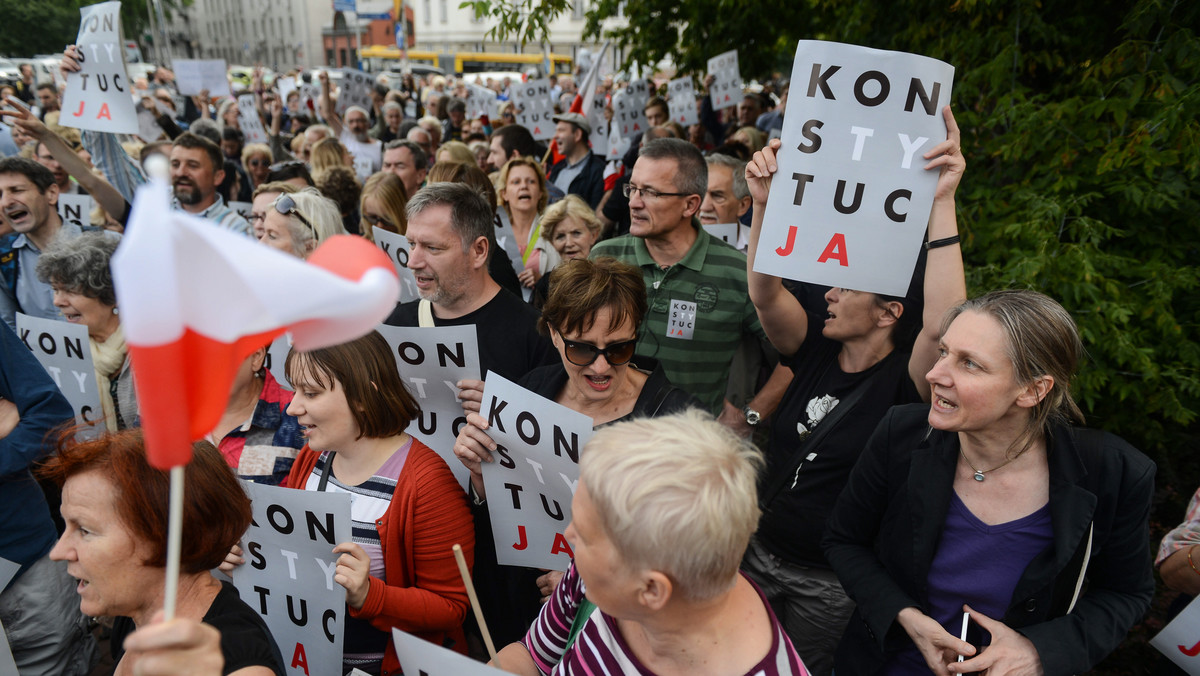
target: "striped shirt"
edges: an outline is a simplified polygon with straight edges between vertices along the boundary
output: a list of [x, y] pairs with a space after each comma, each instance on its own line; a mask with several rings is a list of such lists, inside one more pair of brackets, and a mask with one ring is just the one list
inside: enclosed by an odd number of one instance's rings
[[[576, 613], [585, 596], [584, 585], [572, 563], [524, 639], [524, 644], [541, 674], [560, 676], [576, 674], [591, 676], [626, 674], [653, 675], [630, 650], [614, 619], [595, 608], [568, 650], [566, 646]], [[764, 658], [747, 672], [747, 676], [808, 676], [808, 672], [760, 590], [754, 586], [769, 617], [773, 634], [771, 647]]]
[[[351, 506], [351, 540], [362, 547], [370, 559], [370, 576], [386, 583], [384, 559], [377, 523], [382, 520], [390, 505], [399, 475], [403, 469], [412, 445], [411, 437], [369, 479], [356, 486], [345, 485], [330, 472], [325, 492], [350, 494]], [[355, 667], [376, 673], [381, 666], [390, 635], [375, 628], [369, 621], [347, 616], [344, 634], [343, 663], [346, 672]], [[303, 489], [317, 491], [326, 463], [332, 460], [329, 452], [322, 452], [307, 479]]]
[[[227, 205], [221, 195], [216, 194], [214, 203], [199, 213], [194, 215], [211, 221], [232, 231], [252, 238], [253, 233], [248, 221], [236, 211]], [[172, 207], [177, 210], [182, 210], [179, 199], [172, 197]]]
[[701, 229], [695, 242], [680, 261], [664, 270], [654, 261], [641, 238], [627, 235], [604, 241], [593, 248], [590, 258], [612, 257], [642, 268], [650, 306], [640, 329], [637, 353], [660, 361], [671, 383], [694, 395], [715, 415], [721, 412], [729, 378], [731, 361], [744, 335], [752, 334], [765, 344], [766, 338], [748, 294], [745, 255]]

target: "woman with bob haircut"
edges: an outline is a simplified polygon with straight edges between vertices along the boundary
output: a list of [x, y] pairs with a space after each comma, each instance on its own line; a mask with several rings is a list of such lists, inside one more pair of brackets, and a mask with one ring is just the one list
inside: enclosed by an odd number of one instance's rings
[[58, 238], [39, 256], [36, 271], [39, 279], [53, 287], [53, 303], [67, 322], [86, 326], [104, 421], [109, 432], [138, 425], [138, 404], [133, 381], [132, 368], [124, 338], [110, 266], [110, 260], [119, 242], [118, 238], [108, 233], [88, 232], [72, 238]]
[[306, 260], [320, 244], [334, 235], [346, 234], [338, 206], [334, 201], [324, 196], [316, 188], [306, 188], [293, 193], [280, 193], [262, 218], [262, 233], [259, 237], [260, 243]]
[[363, 184], [359, 208], [361, 217], [360, 232], [369, 241], [374, 242], [373, 227], [379, 227], [396, 234], [404, 235], [407, 230], [406, 208], [408, 197], [402, 180], [391, 172], [379, 172], [370, 176]]
[[[832, 513], [824, 542], [826, 554], [857, 608], [836, 653], [836, 673], [982, 673], [1063, 675], [1087, 672], [1119, 644], [1148, 608], [1154, 591], [1147, 521], [1154, 487], [1155, 464], [1117, 436], [1074, 426], [1084, 421], [1068, 390], [1083, 350], [1073, 318], [1061, 305], [1043, 294], [1027, 290], [995, 291], [952, 308], [943, 321], [937, 361], [926, 375], [933, 403], [893, 407], [873, 433]], [[970, 614], [967, 641], [959, 640], [965, 611]]]
[[[560, 354], [560, 362], [531, 370], [517, 384], [593, 419], [597, 428], [619, 420], [663, 415], [702, 405], [694, 397], [671, 385], [656, 359], [634, 355], [638, 329], [648, 306], [642, 272], [635, 267], [608, 257], [595, 260], [580, 259], [565, 263], [551, 275], [551, 291], [539, 321], [539, 331], [549, 336]], [[475, 408], [460, 431], [454, 447], [455, 454], [470, 471], [471, 491], [482, 501], [486, 497], [481, 468], [483, 462], [492, 462], [496, 445], [486, 432], [489, 426]], [[504, 566], [500, 570], [514, 578], [505, 605], [518, 611], [521, 623], [527, 625], [538, 611], [540, 600], [551, 593], [562, 573], [555, 571], [541, 575], [539, 570]], [[493, 554], [494, 542], [479, 542], [480, 561]], [[483, 398], [481, 390], [463, 390], [463, 398], [475, 404]], [[488, 518], [485, 508], [475, 511], [478, 519]], [[519, 454], [521, 449], [511, 447], [510, 452]]]
[[629, 673], [686, 673], [808, 675], [762, 592], [737, 569], [759, 517], [755, 483], [763, 459], [755, 447], [698, 409], [678, 414], [618, 423], [597, 431], [580, 454], [580, 478], [572, 503], [572, 518], [565, 534], [573, 549], [575, 559], [523, 641], [503, 648], [496, 661], [498, 667], [516, 674]]
[[[442, 646], [450, 639], [458, 650], [466, 651], [462, 626], [470, 604], [451, 549], [460, 543], [469, 563], [474, 550], [474, 529], [466, 497], [447, 465], [436, 453], [404, 431], [420, 414], [419, 406], [402, 383], [392, 351], [382, 336], [375, 331], [345, 344], [304, 352], [290, 351], [285, 362], [286, 374], [296, 391], [287, 412], [296, 417], [308, 442], [293, 464], [287, 485], [295, 489], [350, 493], [354, 541], [341, 542], [333, 551], [340, 554], [334, 580], [347, 589], [348, 613], [344, 636], [344, 672], [354, 668], [370, 673], [399, 673], [399, 664], [389, 632], [394, 626]], [[240, 549], [234, 549], [228, 563], [241, 565]]]
[[[136, 628], [148, 627], [163, 606], [167, 535], [168, 473], [149, 466], [141, 430], [127, 430], [82, 443], [63, 442], [38, 472], [62, 488], [61, 512], [67, 528], [50, 553], [50, 558], [67, 562], [68, 573], [79, 581], [80, 611], [92, 617], [113, 616], [112, 644], [117, 673], [136, 673], [135, 657], [124, 658], [123, 640]], [[183, 527], [186, 537], [182, 552], [176, 614], [181, 618], [200, 621], [219, 629], [226, 673], [241, 676], [281, 676], [285, 673], [279, 650], [259, 615], [240, 598], [231, 583], [219, 581], [210, 572], [244, 533], [251, 520], [250, 501], [217, 450], [208, 442], [196, 442], [184, 479]]]
[[540, 219], [548, 204], [548, 195], [546, 179], [540, 163], [532, 157], [518, 157], [510, 160], [501, 168], [498, 183], [498, 201], [511, 226], [520, 256], [520, 262], [514, 261], [514, 268], [522, 285], [530, 290], [540, 277], [556, 267], [559, 262], [558, 254], [551, 245], [540, 237]]
[[[541, 221], [542, 238], [553, 246], [562, 261], [588, 257], [594, 244], [599, 240], [603, 225], [593, 210], [578, 195], [568, 195], [546, 208]], [[531, 302], [540, 309], [544, 306], [549, 290], [550, 274], [545, 274], [535, 284]]]
[[255, 190], [261, 185], [267, 182], [267, 178], [270, 172], [270, 167], [274, 162], [271, 150], [267, 144], [257, 143], [246, 144], [241, 153], [241, 162]]

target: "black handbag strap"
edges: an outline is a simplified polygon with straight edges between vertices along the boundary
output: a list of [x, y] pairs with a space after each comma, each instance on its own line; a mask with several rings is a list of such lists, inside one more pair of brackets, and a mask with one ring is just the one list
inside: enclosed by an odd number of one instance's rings
[[760, 510], [764, 512], [783, 489], [787, 482], [797, 471], [810, 449], [817, 448], [824, 438], [854, 408], [876, 379], [878, 371], [862, 381], [825, 416], [807, 438], [802, 440], [786, 466], [788, 471], [780, 473], [772, 478], [771, 482], [759, 497]]

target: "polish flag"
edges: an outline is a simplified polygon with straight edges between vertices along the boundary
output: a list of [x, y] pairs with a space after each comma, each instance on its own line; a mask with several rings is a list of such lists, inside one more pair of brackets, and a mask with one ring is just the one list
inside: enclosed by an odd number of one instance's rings
[[248, 355], [286, 331], [292, 331], [294, 348], [305, 351], [349, 341], [373, 330], [394, 308], [399, 296], [399, 281], [386, 255], [364, 239], [348, 235], [334, 237], [321, 244], [307, 262], [261, 244], [204, 219], [171, 209], [166, 178], [156, 178], [138, 190], [127, 232], [111, 261], [122, 324], [130, 353], [149, 459], [160, 470], [188, 463], [191, 457], [191, 443], [211, 432], [224, 412], [237, 368]]

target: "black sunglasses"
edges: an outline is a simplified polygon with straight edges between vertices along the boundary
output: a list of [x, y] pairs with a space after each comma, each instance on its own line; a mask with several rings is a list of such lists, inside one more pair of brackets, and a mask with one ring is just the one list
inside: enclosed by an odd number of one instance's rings
[[563, 339], [564, 353], [569, 362], [578, 366], [588, 366], [595, 362], [600, 355], [604, 356], [610, 366], [619, 366], [628, 363], [634, 355], [636, 347], [637, 339], [610, 344], [604, 349], [591, 344]]
[[312, 225], [300, 212], [293, 198], [287, 194], [282, 194], [274, 201], [274, 208], [279, 214], [287, 216], [293, 215], [297, 218], [315, 234], [315, 229]]

